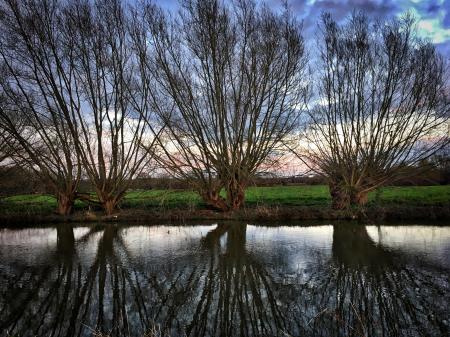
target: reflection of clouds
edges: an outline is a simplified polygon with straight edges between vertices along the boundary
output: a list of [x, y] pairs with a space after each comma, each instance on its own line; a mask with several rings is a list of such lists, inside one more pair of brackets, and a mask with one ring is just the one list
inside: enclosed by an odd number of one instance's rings
[[[57, 256], [57, 228], [31, 228], [29, 229], [4, 229], [0, 230], [0, 257], [9, 263], [9, 265], [38, 266], [48, 266], [52, 264]], [[94, 259], [97, 252], [97, 244], [102, 235], [101, 231], [96, 232], [88, 235], [91, 229], [90, 227], [78, 227], [73, 229], [74, 237], [79, 245], [77, 252], [78, 262], [85, 266], [90, 265]], [[84, 242], [83, 237], [89, 237]], [[64, 226], [71, 226], [64, 223]]]
[[89, 232], [90, 228], [88, 227], [77, 227], [73, 229], [74, 235], [75, 240], [79, 240], [80, 239]]
[[14, 246], [22, 246], [29, 245], [35, 248], [39, 249], [40, 247], [45, 248], [51, 247], [56, 244], [57, 238], [56, 230], [53, 228], [32, 228], [28, 229], [2, 229], [0, 232], [0, 248], [3, 249], [7, 247]]
[[198, 244], [199, 239], [205, 236], [215, 225], [209, 226], [149, 226], [132, 227], [121, 230], [121, 234], [124, 242], [132, 256], [136, 256], [159, 257], [164, 256], [171, 252], [178, 255], [183, 254], [192, 247], [192, 244]]
[[333, 226], [293, 227], [284, 226], [280, 227], [271, 227], [247, 226], [247, 249], [270, 265], [270, 267], [285, 274], [287, 273], [289, 277], [296, 277], [308, 272], [310, 266], [330, 259], [332, 254], [331, 250], [333, 233]]
[[[81, 241], [84, 236], [82, 236], [79, 238], [75, 235], [76, 244], [77, 249], [76, 253], [78, 262], [84, 266], [90, 266], [95, 259], [98, 252], [98, 244], [103, 235], [102, 231], [98, 231], [89, 235], [87, 241]], [[76, 232], [75, 228], [73, 232]], [[88, 233], [84, 234], [88, 235]]]
[[441, 265], [450, 266], [450, 227], [424, 226], [367, 226], [367, 231], [371, 238], [377, 243], [387, 248], [397, 249], [409, 254], [422, 256]]
[[[290, 271], [306, 268], [309, 263], [318, 263], [315, 259], [319, 256], [325, 260], [331, 256], [331, 251], [333, 232], [333, 226], [289, 227], [291, 226], [269, 227], [247, 225], [246, 249], [250, 252], [259, 256], [273, 267], [277, 268], [277, 261], [283, 260]], [[155, 260], [195, 253], [198, 248], [199, 242], [215, 225], [205, 226], [145, 226], [122, 228], [118, 231], [130, 256]], [[450, 265], [450, 228], [434, 226], [366, 226], [368, 233], [374, 242], [380, 244], [387, 249], [391, 248], [410, 254], [429, 258], [439, 264]], [[0, 234], [0, 255], [3, 260], [26, 265], [45, 264], [48, 256], [56, 251], [57, 241], [57, 230], [53, 228], [35, 228], [31, 229], [1, 229]], [[76, 227], [74, 231], [74, 237], [78, 247], [77, 252], [78, 260], [84, 264], [93, 259], [97, 251], [97, 245], [103, 234], [102, 230], [95, 231], [90, 227]], [[226, 232], [220, 239], [220, 248], [225, 249], [227, 238]]]
[[2, 261], [8, 261], [8, 264], [12, 266], [19, 264], [34, 265], [40, 265], [47, 264], [47, 260], [50, 253], [56, 250], [57, 238], [56, 228], [34, 228], [32, 229], [4, 229], [0, 230], [0, 256]]
[[333, 231], [333, 227], [328, 225], [324, 226], [298, 227], [288, 226], [272, 227], [252, 226], [248, 225], [247, 228], [247, 244], [251, 247], [252, 245], [265, 246], [272, 245], [268, 248], [274, 248], [272, 247], [278, 245], [282, 242], [285, 245], [311, 245], [330, 248]]

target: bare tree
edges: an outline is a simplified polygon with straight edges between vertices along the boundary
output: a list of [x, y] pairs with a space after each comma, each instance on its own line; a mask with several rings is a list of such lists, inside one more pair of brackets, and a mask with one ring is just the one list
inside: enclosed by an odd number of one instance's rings
[[[156, 56], [142, 57], [141, 62], [147, 76], [155, 79], [159, 86], [150, 93], [155, 109], [165, 130], [158, 139], [161, 150], [158, 157], [164, 168], [175, 177], [188, 180], [199, 193], [206, 203], [217, 209], [230, 210], [239, 208], [244, 202], [245, 190], [250, 178], [279, 146], [284, 138], [294, 129], [307, 94], [306, 79], [306, 56], [300, 27], [287, 7], [282, 14], [275, 13], [263, 5], [256, 5], [253, 1], [241, 0], [229, 4], [218, 0], [183, 0], [180, 14], [175, 20], [151, 5], [147, 5], [141, 36], [146, 36], [152, 44], [149, 50]], [[225, 199], [219, 194], [223, 187], [226, 193]]]
[[449, 144], [449, 98], [446, 94], [446, 71], [443, 59], [432, 44], [419, 40], [414, 29], [414, 20], [408, 15], [400, 19], [381, 22], [371, 22], [364, 14], [354, 13], [344, 25], [338, 25], [329, 14], [323, 14], [321, 27], [320, 80], [318, 87], [318, 102], [309, 113], [309, 124], [305, 134], [305, 145], [303, 149], [310, 166], [328, 178], [334, 208], [342, 209], [355, 204], [364, 204], [367, 200], [367, 193], [406, 174], [404, 168], [415, 165]]
[[[58, 142], [68, 142], [67, 154], [76, 153], [86, 174], [90, 178], [99, 201], [108, 215], [113, 212], [124, 195], [131, 181], [147, 163], [147, 153], [141, 149], [142, 139], [145, 135], [148, 116], [147, 103], [140, 100], [140, 82], [136, 79], [139, 75], [135, 70], [136, 58], [130, 45], [129, 22], [129, 12], [121, 0], [71, 1], [60, 2], [51, 0], [18, 2], [13, 0], [6, 0], [3, 20], [9, 35], [5, 35], [3, 52], [5, 59], [16, 58], [12, 63], [18, 64], [13, 89], [29, 90], [34, 96], [24, 101], [25, 108], [34, 112], [36, 121], [38, 114], [52, 117], [48, 124], [35, 125], [42, 134], [40, 138], [46, 139], [45, 131], [53, 130], [58, 132]], [[59, 167], [64, 167], [56, 160], [49, 160]], [[20, 74], [19, 69], [28, 69], [27, 74]], [[36, 162], [48, 159], [38, 155]], [[17, 42], [19, 47], [6, 50]], [[56, 144], [54, 140], [49, 140], [50, 145]]]
[[[62, 134], [68, 131], [62, 129], [66, 126], [51, 124], [43, 128], [38, 124], [45, 124], [48, 120], [48, 116], [44, 117], [31, 114], [26, 119], [27, 125], [21, 127], [2, 110], [0, 113], [0, 119], [1, 129], [5, 131], [1, 134], [2, 148], [7, 150], [3, 153], [6, 157], [9, 165], [13, 164], [27, 168], [36, 173], [37, 177], [44, 183], [47, 191], [55, 196], [57, 200], [57, 212], [62, 215], [67, 215], [71, 213], [73, 209], [74, 202], [76, 198], [76, 191], [81, 175], [81, 169], [76, 157], [73, 154], [74, 148], [70, 136], [66, 134], [67, 138], [63, 138]], [[14, 110], [14, 113], [20, 114], [23, 110]]]
[[0, 61], [1, 65], [0, 86], [0, 124], [2, 148], [6, 149], [6, 155], [17, 164], [25, 166], [35, 172], [51, 193], [55, 195], [58, 205], [58, 213], [64, 215], [71, 213], [76, 195], [76, 190], [81, 174], [81, 169], [76, 155], [72, 135], [57, 103], [52, 95], [51, 83], [47, 79], [44, 71], [53, 71], [51, 66], [44, 69], [40, 67], [40, 63], [52, 62], [44, 57], [47, 28], [52, 24], [49, 16], [45, 15], [49, 8], [45, 7], [41, 8], [39, 3], [9, 1], [5, 1], [0, 9]]
[[135, 50], [131, 44], [130, 29], [130, 12], [120, 0], [100, 0], [92, 2], [72, 2], [65, 9], [63, 32], [68, 65], [72, 66], [71, 78], [67, 78], [65, 84], [72, 93], [71, 109], [66, 116], [73, 132], [80, 135], [75, 144], [87, 174], [95, 187], [97, 195], [107, 214], [111, 214], [123, 197], [133, 178], [137, 176], [149, 160], [146, 151], [142, 151], [141, 145], [146, 134], [150, 111], [146, 100], [142, 99], [143, 85], [149, 85], [142, 82], [136, 64]]

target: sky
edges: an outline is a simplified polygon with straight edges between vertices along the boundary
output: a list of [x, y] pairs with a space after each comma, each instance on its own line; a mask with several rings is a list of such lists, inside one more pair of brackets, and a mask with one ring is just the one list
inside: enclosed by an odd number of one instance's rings
[[[435, 44], [438, 50], [443, 54], [446, 59], [450, 59], [450, 0], [290, 0], [288, 2], [292, 9], [299, 19], [303, 21], [304, 33], [304, 37], [308, 44], [312, 46], [316, 36], [315, 31], [317, 27], [317, 23], [321, 13], [325, 11], [330, 12], [337, 21], [344, 20], [354, 10], [360, 10], [372, 17], [377, 18], [388, 18], [399, 16], [408, 11], [412, 13], [418, 21], [418, 36], [428, 39]], [[177, 10], [178, 6], [178, 0], [155, 0], [159, 5], [171, 11]], [[280, 8], [281, 0], [264, 0], [266, 4], [275, 9]]]

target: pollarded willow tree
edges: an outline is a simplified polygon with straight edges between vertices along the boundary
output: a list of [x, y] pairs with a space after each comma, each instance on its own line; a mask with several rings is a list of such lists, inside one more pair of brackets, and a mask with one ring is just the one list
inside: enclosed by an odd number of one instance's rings
[[[16, 103], [24, 106], [24, 113], [32, 112], [40, 120], [42, 116], [51, 116], [49, 122], [37, 126], [38, 132], [43, 133], [39, 138], [46, 139], [45, 132], [56, 131], [57, 141], [49, 140], [50, 144], [67, 142], [71, 146], [67, 153], [75, 153], [94, 188], [99, 201], [108, 215], [113, 212], [124, 195], [131, 181], [147, 163], [149, 156], [140, 146], [146, 133], [148, 114], [147, 103], [141, 97], [142, 90], [135, 67], [137, 58], [131, 45], [130, 11], [124, 2], [119, 0], [71, 1], [34, 0], [26, 1], [5, 0], [2, 9], [2, 18], [5, 31], [3, 51], [5, 60], [11, 59], [11, 68], [17, 66], [13, 75], [14, 84], [11, 90], [29, 91], [28, 98]], [[38, 155], [36, 161], [48, 161], [57, 166], [64, 167], [57, 159]]]
[[318, 91], [319, 103], [309, 113], [310, 123], [306, 131], [307, 157], [311, 166], [328, 178], [333, 208], [340, 209], [367, 202], [368, 192], [403, 176], [405, 167], [416, 165], [449, 144], [449, 98], [446, 93], [445, 63], [433, 45], [419, 39], [414, 29], [414, 21], [410, 16], [383, 22], [371, 22], [364, 14], [354, 13], [344, 25], [338, 25], [329, 14], [323, 14], [321, 27], [320, 80]]
[[[55, 196], [57, 200], [57, 212], [62, 215], [71, 214], [76, 196], [76, 191], [81, 175], [80, 163], [76, 154], [75, 147], [72, 135], [57, 103], [51, 95], [50, 85], [45, 79], [45, 75], [38, 65], [44, 52], [43, 45], [37, 44], [32, 49], [31, 45], [36, 41], [45, 38], [36, 26], [37, 22], [30, 19], [36, 16], [25, 18], [30, 14], [29, 10], [25, 13], [19, 9], [19, 3], [12, 1], [3, 5], [0, 14], [0, 58], [1, 62], [0, 77], [0, 140], [8, 160], [35, 172], [46, 187], [47, 191]], [[26, 39], [22, 39], [24, 30], [27, 32]]]
[[[207, 204], [219, 210], [231, 210], [239, 208], [244, 203], [245, 189], [252, 175], [267, 161], [282, 142], [295, 128], [308, 93], [306, 82], [306, 56], [300, 27], [287, 8], [280, 14], [248, 0], [240, 0], [229, 4], [219, 0], [187, 0], [181, 2], [182, 8], [179, 17], [173, 19], [151, 5], [147, 4], [139, 35], [149, 41], [148, 50], [142, 52], [141, 67], [149, 78], [154, 78], [158, 85], [150, 95], [161, 124], [166, 126], [158, 141], [161, 146], [158, 159], [173, 176], [189, 180]], [[223, 188], [226, 193], [225, 199], [219, 194]], [[149, 50], [153, 54], [146, 57]]]
[[143, 97], [149, 83], [141, 80], [137, 65], [138, 57], [132, 44], [131, 32], [133, 28], [128, 4], [120, 0], [98, 0], [93, 2], [87, 1], [69, 1], [63, 12], [63, 23], [61, 28], [64, 44], [64, 61], [70, 69], [70, 78], [65, 84], [70, 91], [72, 110], [67, 112], [66, 117], [74, 133], [79, 134], [76, 140], [76, 147], [86, 172], [94, 186], [98, 197], [107, 214], [113, 213], [132, 181], [148, 163], [151, 157], [141, 148], [144, 138], [148, 136], [147, 121], [151, 119], [148, 103]]

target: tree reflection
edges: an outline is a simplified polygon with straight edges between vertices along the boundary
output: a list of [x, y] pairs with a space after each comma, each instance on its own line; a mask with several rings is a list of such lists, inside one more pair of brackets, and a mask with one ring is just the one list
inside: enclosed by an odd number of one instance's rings
[[[258, 260], [257, 256], [246, 250], [246, 225], [233, 224], [225, 232], [218, 227], [207, 235], [210, 252], [210, 262], [204, 284], [200, 292], [200, 299], [196, 305], [192, 321], [188, 326], [186, 331], [188, 335], [197, 336], [270, 336], [281, 335], [286, 329], [286, 318], [277, 303], [277, 299], [272, 287], [274, 282], [270, 274]], [[216, 248], [220, 244], [219, 236], [227, 235], [225, 252], [221, 255]]]
[[[169, 262], [135, 256], [129, 250], [124, 229], [115, 225], [95, 226], [76, 240], [72, 228], [68, 226], [57, 227], [57, 248], [48, 254], [45, 266], [10, 266], [11, 270], [0, 269], [0, 331], [19, 336], [86, 336], [98, 331], [114, 336], [139, 336], [156, 324], [172, 335], [203, 336], [361, 336], [443, 335], [448, 333], [448, 327], [441, 322], [448, 314], [447, 304], [449, 299], [447, 272], [425, 261], [411, 258], [401, 251], [389, 250], [372, 240], [364, 226], [338, 225], [333, 227], [333, 240], [330, 258], [318, 255], [320, 263], [312, 263], [299, 278], [286, 277], [291, 254], [275, 252], [278, 266], [267, 262], [267, 258], [248, 247], [246, 225], [220, 223], [185, 253], [172, 258]], [[88, 261], [82, 254], [95, 244], [94, 256]], [[321, 250], [310, 254], [326, 254]]]
[[316, 315], [309, 322], [307, 332], [312, 335], [349, 336], [439, 336], [449, 329], [442, 322], [443, 317], [448, 317], [448, 305], [449, 295], [443, 288], [449, 284], [443, 270], [422, 260], [405, 256], [402, 252], [388, 249], [374, 242], [369, 235], [365, 226], [346, 224], [348, 225], [335, 225], [333, 230], [332, 263], [328, 268], [318, 268], [311, 274], [311, 282], [315, 285], [314, 296], [305, 296], [307, 303], [301, 302], [304, 306], [314, 304]]

